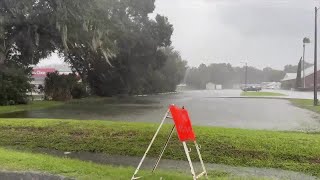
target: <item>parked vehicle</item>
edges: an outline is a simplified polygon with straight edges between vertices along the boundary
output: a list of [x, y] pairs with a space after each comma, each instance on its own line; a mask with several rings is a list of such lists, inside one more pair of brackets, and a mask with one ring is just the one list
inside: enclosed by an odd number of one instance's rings
[[243, 85], [241, 89], [244, 91], [254, 91], [258, 92], [262, 90], [262, 89], [261, 85], [244, 85], [244, 87]]

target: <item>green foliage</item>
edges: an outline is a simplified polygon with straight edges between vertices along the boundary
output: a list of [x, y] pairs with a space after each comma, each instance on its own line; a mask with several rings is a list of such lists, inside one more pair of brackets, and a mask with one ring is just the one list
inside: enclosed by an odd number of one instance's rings
[[0, 106], [0, 114], [4, 114], [16, 112], [27, 111], [38, 110], [43, 109], [47, 109], [55, 107], [62, 105], [63, 105], [63, 103], [54, 101], [34, 101], [27, 104], [18, 105], [8, 106]]
[[152, 86], [155, 87], [155, 92], [160, 92], [175, 91], [178, 84], [182, 82], [183, 78], [184, 78], [187, 67], [187, 62], [183, 60], [182, 59], [178, 51], [176, 51], [171, 47], [167, 47], [162, 50], [164, 54], [166, 57], [166, 61], [163, 67], [159, 70], [153, 73], [158, 73], [160, 74], [154, 76], [158, 79], [156, 79], [151, 83], [155, 84]]
[[[117, 94], [141, 94], [167, 91], [175, 88], [169, 87], [171, 88], [164, 87], [165, 74], [162, 73], [162, 69], [165, 64], [168, 59], [168, 57], [161, 49], [171, 44], [170, 40], [173, 29], [167, 18], [159, 15], [153, 20], [148, 18], [148, 13], [153, 11], [153, 9], [144, 8], [142, 13], [139, 7], [133, 14], [128, 14], [122, 18], [127, 18], [122, 24], [127, 28], [120, 30], [121, 34], [116, 37], [118, 37], [117, 44], [119, 52], [116, 57], [111, 59], [112, 67], [103, 61], [97, 61], [89, 62], [82, 60], [79, 61], [72, 58], [81, 59], [81, 53], [75, 52], [73, 58], [68, 57], [67, 61], [73, 62], [75, 61], [79, 62], [75, 68], [83, 78], [85, 76], [94, 94], [101, 96], [111, 96]], [[89, 54], [86, 55], [92, 59], [100, 58]], [[136, 18], [130, 18], [130, 16], [136, 16]], [[123, 4], [127, 8], [128, 4]], [[181, 67], [172, 67], [176, 69]], [[171, 77], [175, 79], [180, 77]], [[178, 81], [174, 86], [178, 84]]]
[[87, 96], [88, 95], [87, 93], [86, 86], [82, 83], [78, 83], [74, 85], [71, 91], [71, 94], [74, 99], [79, 99]]
[[[0, 145], [30, 150], [49, 149], [53, 149], [62, 151], [81, 152], [99, 152], [111, 155], [142, 156], [148, 144], [159, 124], [137, 123], [124, 123], [103, 121], [49, 120], [40, 119], [38, 120], [13, 119], [9, 121], [6, 118], [0, 121]], [[220, 163], [238, 166], [252, 166], [259, 167], [278, 168], [302, 172], [314, 175], [320, 177], [320, 165], [318, 162], [320, 154], [320, 133], [283, 132], [233, 129], [209, 127], [195, 127], [194, 129], [197, 135], [197, 142], [202, 146], [201, 151], [203, 159], [208, 163]], [[184, 160], [186, 159], [182, 144], [178, 143], [178, 137], [174, 135], [168, 146], [163, 158], [167, 159]], [[159, 151], [163, 145], [172, 126], [166, 124], [161, 131], [149, 154], [150, 157], [158, 157]], [[194, 148], [191, 152], [191, 159], [198, 159]]]
[[[284, 68], [284, 72], [287, 73], [296, 73], [298, 69], [298, 65], [286, 65]], [[313, 64], [306, 62], [305, 63], [305, 67], [306, 69], [313, 66]]]
[[[186, 79], [186, 83], [190, 86], [199, 89], [206, 89], [206, 84], [210, 82], [216, 84], [221, 84], [225, 88], [232, 88], [234, 84], [245, 84], [245, 67], [232, 67], [231, 64], [222, 63], [220, 64], [211, 64], [208, 66], [202, 64], [197, 68], [193, 68], [189, 69]], [[252, 84], [264, 82], [279, 82], [286, 74], [282, 71], [275, 70], [271, 68], [265, 68], [262, 70], [252, 67], [248, 67], [248, 83], [252, 83]]]
[[51, 99], [57, 101], [64, 101], [69, 100], [73, 98], [80, 98], [85, 94], [85, 90], [83, 90], [84, 88], [82, 84], [78, 84], [78, 80], [79, 80], [75, 74], [61, 75], [60, 76], [58, 72], [54, 72], [52, 73], [48, 73], [46, 78], [45, 81], [45, 87], [44, 89], [45, 95], [47, 99]]
[[31, 90], [31, 86], [30, 83], [31, 79], [29, 75], [27, 75], [29, 71], [18, 67], [11, 66], [9, 67], [5, 67], [0, 69], [0, 105], [9, 105], [22, 104], [26, 104], [28, 101], [27, 92]]
[[296, 106], [302, 108], [310, 110], [315, 112], [319, 114], [320, 114], [320, 106], [314, 106], [314, 104], [313, 100], [309, 99], [290, 99], [291, 103]]
[[[170, 77], [175, 80], [169, 82], [169, 87], [163, 84], [156, 84], [167, 79], [162, 72], [166, 61], [170, 61], [172, 66], [180, 64], [171, 62], [161, 49], [170, 46], [173, 28], [166, 17], [158, 15], [153, 19], [148, 18], [155, 8], [155, 0], [111, 0], [107, 1], [101, 0], [76, 0], [72, 1], [56, 0], [12, 0], [2, 0], [0, 8], [0, 15], [3, 19], [0, 25], [0, 61], [2, 56], [8, 62], [16, 62], [24, 65], [35, 64], [42, 58], [49, 56], [53, 52], [59, 52], [81, 77], [83, 81], [87, 82], [94, 94], [102, 96], [111, 96], [117, 94], [130, 94], [160, 92], [175, 89], [180, 75]], [[67, 99], [71, 96], [67, 94], [63, 99]]]
[[91, 52], [104, 56], [105, 60], [114, 53], [114, 45], [107, 34], [112, 32], [110, 28], [110, 22], [108, 12], [113, 12], [107, 7], [117, 1], [85, 0], [66, 1], [62, 0], [2, 0], [0, 6], [0, 17], [3, 17], [0, 26], [1, 39], [1, 49], [7, 61], [12, 61], [16, 60], [25, 65], [32, 64], [36, 64], [40, 58], [45, 58], [56, 50], [67, 55], [69, 48], [76, 46], [83, 46], [90, 47]]

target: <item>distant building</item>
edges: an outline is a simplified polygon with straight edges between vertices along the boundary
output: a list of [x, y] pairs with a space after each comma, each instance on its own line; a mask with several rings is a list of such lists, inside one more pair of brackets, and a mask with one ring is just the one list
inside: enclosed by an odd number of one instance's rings
[[36, 86], [43, 85], [44, 85], [44, 81], [48, 73], [51, 73], [56, 71], [56, 69], [52, 68], [43, 68], [35, 67], [32, 72], [32, 76], [33, 82], [32, 80], [31, 84]]
[[262, 82], [261, 84], [261, 88], [264, 89], [280, 89], [281, 87], [281, 83], [279, 82]]
[[[281, 80], [281, 88], [284, 89], [291, 89], [295, 88], [296, 83], [297, 73], [287, 73], [283, 80]], [[314, 85], [314, 66], [310, 67], [305, 70], [305, 89], [313, 89]], [[319, 87], [320, 85], [320, 64], [317, 68], [318, 70], [317, 77], [317, 87]], [[303, 71], [301, 74], [302, 82], [303, 85]]]
[[281, 88], [283, 89], [290, 90], [294, 88], [295, 88], [296, 82], [297, 73], [287, 73], [284, 78], [284, 79], [281, 80]]
[[[312, 89], [314, 86], [314, 66], [311, 67], [306, 69], [305, 72], [305, 79], [306, 89]], [[318, 68], [317, 75], [317, 87], [319, 87], [320, 85], [320, 65], [318, 65], [317, 70]]]
[[40, 67], [33, 67], [32, 75], [33, 81], [30, 83], [37, 87], [40, 85], [44, 85], [44, 81], [47, 76], [48, 73], [51, 73], [56, 71], [60, 74], [68, 74], [73, 73], [68, 65], [64, 64], [59, 64], [55, 65], [51, 65]]
[[222, 89], [222, 85], [216, 84], [214, 84], [210, 82], [206, 84], [206, 89], [209, 90], [221, 90]]
[[177, 85], [176, 91], [179, 91], [177, 92], [182, 91], [188, 90], [187, 89], [187, 85], [185, 84], [181, 84]]

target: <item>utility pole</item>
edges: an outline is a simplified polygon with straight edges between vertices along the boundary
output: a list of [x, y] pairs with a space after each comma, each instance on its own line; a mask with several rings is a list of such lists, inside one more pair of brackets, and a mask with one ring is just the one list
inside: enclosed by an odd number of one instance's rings
[[248, 86], [248, 62], [246, 61], [244, 62], [240, 62], [240, 63], [245, 65], [245, 90]]
[[245, 69], [245, 86], [248, 87], [248, 64], [246, 61], [245, 66], [246, 66]]
[[305, 77], [305, 68], [306, 70], [305, 61], [305, 52], [306, 44], [310, 43], [310, 39], [306, 37], [304, 38], [303, 39], [303, 56], [302, 63], [303, 77], [303, 88], [306, 88], [306, 84], [305, 79], [306, 75]]
[[317, 90], [317, 19], [318, 9], [319, 8], [315, 7], [315, 32], [314, 49], [314, 106], [317, 106], [318, 105]]
[[303, 88], [307, 87], [306, 86], [305, 81], [305, 43], [303, 43], [303, 64], [302, 62], [303, 70]]

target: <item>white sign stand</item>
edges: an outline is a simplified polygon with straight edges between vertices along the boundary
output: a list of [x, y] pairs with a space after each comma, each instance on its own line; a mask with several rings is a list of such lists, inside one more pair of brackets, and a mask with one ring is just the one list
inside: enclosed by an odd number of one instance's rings
[[[196, 175], [190, 156], [190, 152], [185, 141], [183, 142], [182, 143], [188, 160], [190, 167], [191, 173], [193, 177], [193, 180], [196, 180], [205, 175], [206, 179], [208, 179], [207, 172], [200, 152], [200, 148], [196, 141], [194, 141], [195, 146], [197, 151], [203, 171], [203, 172], [198, 175]], [[160, 124], [149, 145], [133, 175], [131, 179], [132, 180], [136, 180], [142, 178], [136, 176], [138, 173], [149, 151], [153, 144], [163, 125], [166, 119], [172, 119], [172, 117], [168, 116], [170, 112], [170, 110], [168, 110], [165, 115]], [[152, 172], [154, 172], [156, 169], [170, 140], [173, 134], [175, 127], [174, 125], [163, 148], [156, 163], [153, 168]]]

